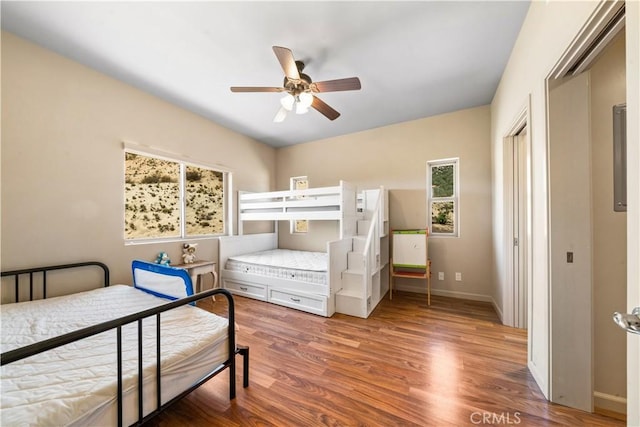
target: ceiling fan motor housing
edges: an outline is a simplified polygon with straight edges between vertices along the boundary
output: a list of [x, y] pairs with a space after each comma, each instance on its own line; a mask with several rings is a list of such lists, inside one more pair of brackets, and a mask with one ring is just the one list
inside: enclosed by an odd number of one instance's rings
[[304, 62], [300, 61], [295, 61], [296, 66], [300, 77], [300, 79], [292, 79], [285, 76], [283, 85], [288, 92], [294, 96], [298, 95], [303, 92], [311, 92], [312, 90], [311, 86], [312, 80], [308, 75], [301, 72], [305, 67]]

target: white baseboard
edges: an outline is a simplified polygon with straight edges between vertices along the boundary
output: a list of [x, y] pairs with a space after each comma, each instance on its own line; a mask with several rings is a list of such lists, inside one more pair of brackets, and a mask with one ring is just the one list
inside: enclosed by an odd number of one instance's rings
[[449, 297], [477, 301], [488, 302], [493, 303], [493, 299], [491, 296], [479, 294], [457, 291], [442, 290], [436, 289], [432, 289], [432, 295], [444, 296]]
[[[464, 299], [478, 301], [489, 302], [496, 306], [491, 296], [479, 294], [465, 292], [434, 289], [432, 287], [431, 294], [434, 295], [443, 296], [455, 298], [460, 299]], [[426, 289], [423, 287], [416, 287], [408, 285], [394, 284], [394, 290], [426, 294]]]
[[491, 302], [493, 307], [495, 311], [498, 316], [501, 323], [504, 324], [503, 316], [503, 312], [502, 311], [493, 298], [491, 298]]
[[594, 407], [603, 409], [621, 414], [627, 414], [627, 399], [623, 397], [613, 395], [596, 391], [595, 390], [593, 394], [594, 398]]

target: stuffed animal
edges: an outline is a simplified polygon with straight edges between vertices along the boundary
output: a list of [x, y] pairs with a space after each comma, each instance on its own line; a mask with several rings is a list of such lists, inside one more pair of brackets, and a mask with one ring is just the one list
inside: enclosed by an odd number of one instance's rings
[[165, 265], [170, 265], [170, 261], [171, 262], [167, 253], [165, 252], [160, 252], [157, 257], [155, 261], [156, 264]]
[[195, 253], [198, 244], [189, 244], [185, 243], [184, 245], [183, 243], [183, 254], [182, 256], [185, 264], [193, 263], [197, 260]]

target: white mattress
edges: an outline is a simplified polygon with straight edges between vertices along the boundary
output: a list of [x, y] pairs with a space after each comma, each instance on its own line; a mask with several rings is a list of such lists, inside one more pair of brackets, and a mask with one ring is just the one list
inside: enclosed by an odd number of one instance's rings
[[[5, 425], [115, 425], [117, 420], [116, 331], [109, 331], [1, 367], [0, 424]], [[3, 305], [1, 312], [1, 351], [4, 352], [68, 332], [120, 317], [168, 302], [126, 285], [114, 285], [106, 288], [60, 297], [30, 302]], [[184, 306], [161, 315], [162, 381], [162, 402], [167, 401], [210, 372], [228, 359], [227, 328], [228, 320], [192, 306]], [[137, 420], [137, 324], [122, 327], [123, 334], [124, 422], [127, 426]], [[155, 317], [143, 321], [144, 414], [155, 408], [155, 341]]]
[[229, 257], [225, 265], [226, 270], [235, 271], [264, 276], [275, 277], [324, 285], [327, 283], [327, 254], [322, 252], [314, 252], [283, 249], [275, 249], [264, 251]]

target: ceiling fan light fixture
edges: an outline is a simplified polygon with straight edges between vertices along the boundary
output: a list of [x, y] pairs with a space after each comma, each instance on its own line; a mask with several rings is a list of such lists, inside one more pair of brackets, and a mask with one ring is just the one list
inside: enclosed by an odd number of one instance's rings
[[299, 94], [298, 99], [298, 103], [307, 109], [310, 107], [313, 101], [313, 96], [311, 93], [307, 92], [303, 92]]
[[296, 100], [293, 95], [292, 95], [288, 93], [280, 100], [282, 107], [288, 111], [292, 111], [293, 109], [294, 104]]
[[295, 98], [296, 114], [304, 114], [308, 112], [309, 108], [312, 104], [313, 100], [313, 95], [308, 92], [300, 92]]
[[297, 104], [296, 102], [296, 109], [295, 113], [300, 115], [301, 114], [305, 114], [309, 111], [308, 107], [305, 107], [302, 103], [298, 102]]

